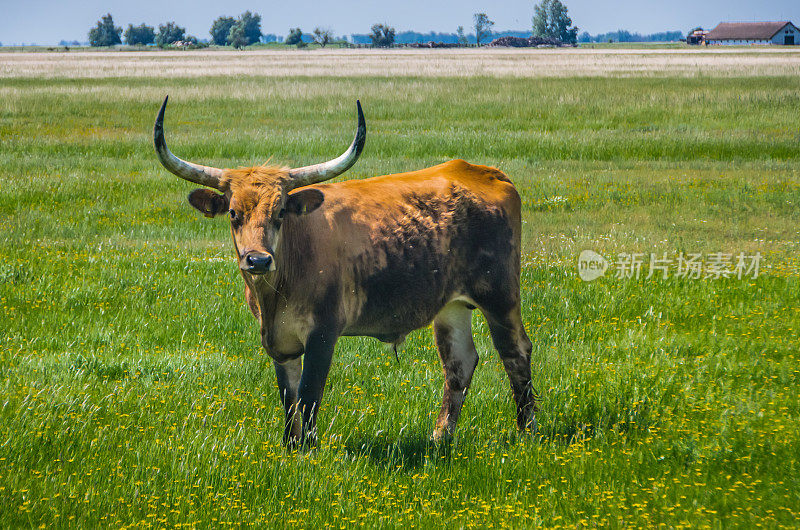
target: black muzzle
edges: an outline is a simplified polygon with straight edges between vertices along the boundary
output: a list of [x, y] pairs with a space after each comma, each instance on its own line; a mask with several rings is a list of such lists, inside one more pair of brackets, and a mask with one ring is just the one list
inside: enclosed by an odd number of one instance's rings
[[267, 273], [272, 268], [273, 258], [270, 254], [252, 252], [247, 254], [241, 263], [241, 269], [246, 272], [258, 275]]

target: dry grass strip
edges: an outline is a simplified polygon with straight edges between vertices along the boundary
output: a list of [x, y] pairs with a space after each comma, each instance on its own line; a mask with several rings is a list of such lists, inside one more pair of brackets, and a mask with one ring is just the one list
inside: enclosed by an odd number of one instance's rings
[[392, 50], [338, 49], [303, 51], [288, 50], [243, 52], [212, 50], [190, 51], [0, 53], [0, 77], [78, 78], [176, 76], [185, 77], [220, 76], [367, 76], [471, 77], [483, 75], [497, 77], [630, 76], [706, 76], [723, 77], [746, 76], [790, 76], [800, 74], [800, 50], [781, 48], [701, 48], [697, 49], [542, 49]]

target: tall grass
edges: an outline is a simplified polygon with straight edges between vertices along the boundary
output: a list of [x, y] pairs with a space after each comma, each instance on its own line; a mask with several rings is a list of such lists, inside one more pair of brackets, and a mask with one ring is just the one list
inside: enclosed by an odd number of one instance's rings
[[[798, 383], [800, 140], [797, 77], [725, 79], [639, 78], [498, 79], [494, 78], [240, 78], [0, 79], [0, 334], [0, 523], [4, 526], [138, 526], [251, 524], [281, 526], [578, 526], [792, 526], [798, 517]], [[366, 150], [349, 178], [415, 169], [456, 157], [498, 166], [514, 179], [524, 202], [524, 322], [534, 344], [534, 382], [543, 396], [537, 437], [516, 435], [507, 380], [479, 314], [472, 323], [481, 359], [453, 444], [436, 447], [428, 439], [438, 407], [442, 377], [429, 328], [412, 334], [399, 358], [372, 339], [343, 338], [338, 345], [321, 415], [321, 446], [310, 454], [287, 453], [280, 445], [281, 417], [270, 360], [259, 347], [257, 325], [246, 310], [224, 220], [204, 220], [185, 203], [189, 186], [158, 167], [150, 142], [152, 119], [165, 92], [172, 95], [166, 126], [171, 148], [181, 157], [224, 167], [275, 161], [299, 166], [338, 154], [352, 138], [355, 98], [363, 102], [369, 130]], [[612, 258], [619, 252], [762, 252], [765, 274], [744, 280], [578, 280], [575, 260], [586, 247]]]

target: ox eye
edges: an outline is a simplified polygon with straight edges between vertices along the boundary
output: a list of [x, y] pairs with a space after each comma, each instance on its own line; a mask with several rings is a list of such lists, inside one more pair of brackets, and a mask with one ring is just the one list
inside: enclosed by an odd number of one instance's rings
[[272, 222], [275, 229], [280, 229], [284, 217], [285, 211], [285, 209], [280, 209], [282, 210], [279, 210]]
[[235, 226], [239, 225], [241, 220], [237, 213], [234, 209], [230, 209], [229, 212], [232, 224]]

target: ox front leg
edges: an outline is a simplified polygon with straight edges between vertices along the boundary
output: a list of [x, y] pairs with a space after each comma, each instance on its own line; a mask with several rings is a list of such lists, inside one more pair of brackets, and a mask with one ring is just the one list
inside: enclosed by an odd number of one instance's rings
[[302, 370], [302, 360], [299, 356], [297, 359], [292, 360], [282, 363], [274, 362], [275, 369], [280, 398], [285, 410], [285, 427], [283, 437], [283, 444], [289, 446], [295, 445], [300, 441], [302, 433], [302, 427], [301, 418], [297, 411], [298, 388]]
[[473, 340], [471, 329], [471, 310], [461, 303], [451, 303], [441, 310], [434, 320], [434, 330], [437, 347], [442, 364], [445, 378], [442, 404], [433, 435], [435, 441], [452, 436], [476, 366], [478, 362], [478, 356]]
[[330, 328], [318, 328], [310, 334], [306, 343], [302, 373], [299, 384], [297, 409], [302, 420], [302, 428], [300, 441], [302, 445], [309, 447], [316, 445], [317, 436], [316, 421], [323, 395], [324, 387], [330, 368], [338, 334]]

